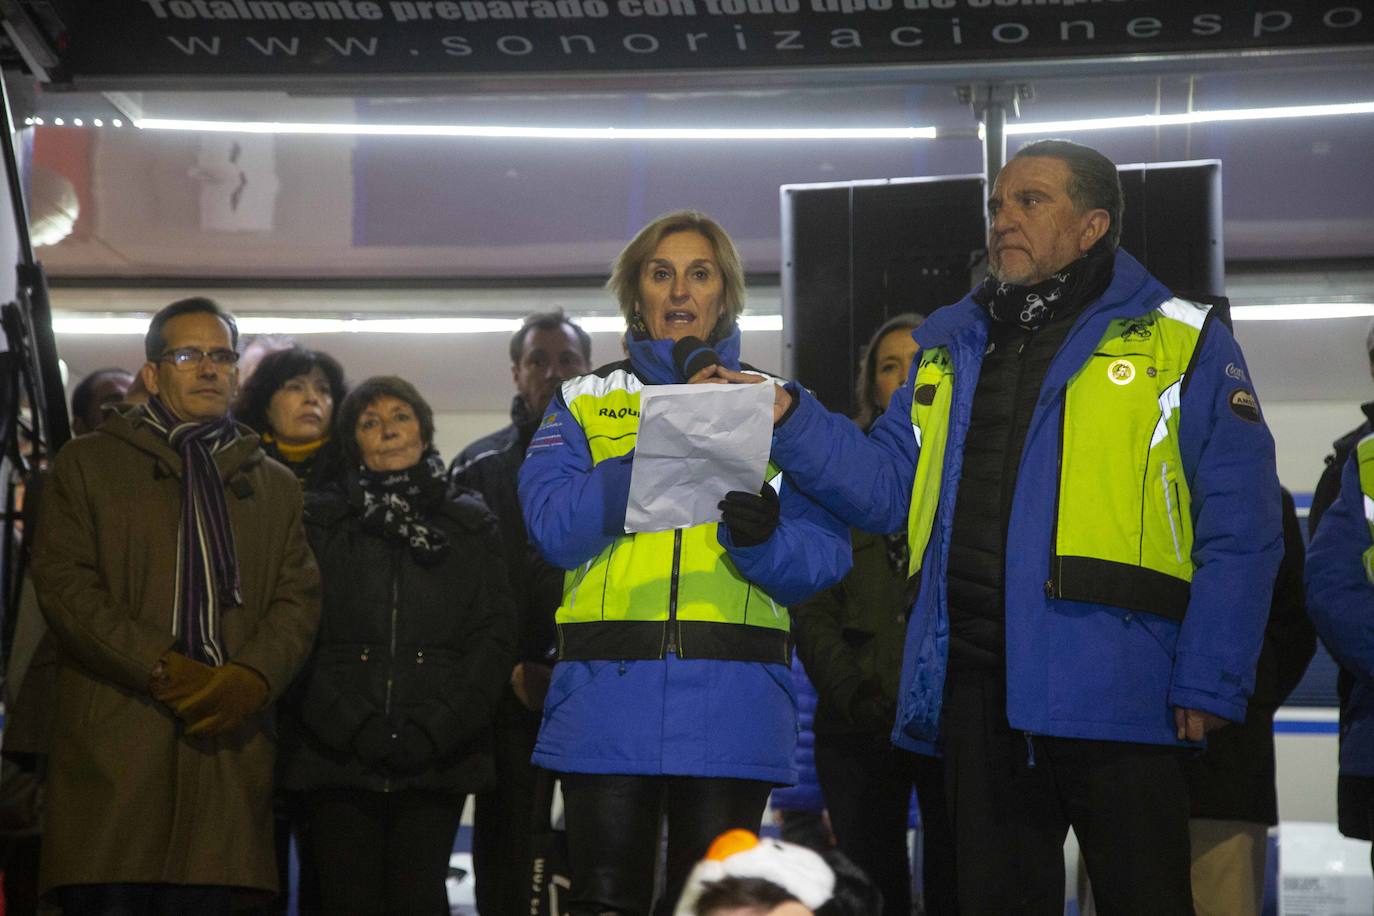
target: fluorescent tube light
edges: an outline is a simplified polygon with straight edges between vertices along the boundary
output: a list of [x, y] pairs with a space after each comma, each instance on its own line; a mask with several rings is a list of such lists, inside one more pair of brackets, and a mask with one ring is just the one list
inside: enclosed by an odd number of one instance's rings
[[1231, 307], [1232, 320], [1309, 320], [1374, 317], [1374, 302], [1316, 302], [1263, 305], [1240, 305]]
[[486, 125], [395, 124], [229, 121], [145, 118], [133, 122], [141, 129], [158, 130], [283, 134], [345, 135], [474, 138], [593, 140], [678, 140], [752, 140], [769, 141], [888, 140], [935, 139], [935, 127], [830, 128], [693, 128], [533, 127]]
[[1223, 109], [1172, 114], [1164, 114], [1007, 124], [1005, 134], [1010, 135], [1052, 133], [1125, 128], [1170, 126], [1208, 123], [1369, 114], [1374, 113], [1374, 101], [1350, 103], [1242, 109]]
[[[245, 334], [314, 335], [346, 333], [447, 335], [483, 333], [512, 333], [522, 325], [522, 319], [465, 316], [441, 317], [351, 318], [266, 316], [243, 316], [238, 318], [239, 330]], [[54, 314], [52, 325], [57, 335], [110, 335], [143, 336], [148, 328], [149, 316], [67, 313]], [[622, 333], [626, 325], [620, 316], [575, 316], [571, 319], [591, 333]], [[782, 315], [744, 315], [738, 320], [742, 331], [781, 331]]]

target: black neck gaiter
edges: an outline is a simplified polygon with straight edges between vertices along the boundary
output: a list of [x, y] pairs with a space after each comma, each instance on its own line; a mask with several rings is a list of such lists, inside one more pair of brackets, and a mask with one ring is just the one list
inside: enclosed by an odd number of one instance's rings
[[1099, 241], [1086, 254], [1040, 282], [1023, 286], [1003, 282], [990, 275], [973, 295], [974, 300], [987, 309], [993, 320], [1003, 323], [1017, 325], [1027, 330], [1036, 330], [1051, 320], [1055, 315], [1078, 310], [1101, 295], [1111, 280], [1114, 263], [1114, 251], [1103, 241]]

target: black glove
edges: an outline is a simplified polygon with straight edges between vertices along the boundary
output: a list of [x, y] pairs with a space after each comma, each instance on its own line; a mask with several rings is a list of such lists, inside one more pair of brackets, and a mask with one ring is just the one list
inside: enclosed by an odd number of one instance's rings
[[722, 523], [726, 525], [736, 547], [752, 547], [763, 543], [771, 536], [779, 524], [780, 506], [778, 495], [771, 486], [765, 484], [760, 494], [753, 494], [743, 491], [730, 491], [718, 505], [722, 512]]
[[878, 684], [872, 681], [864, 681], [854, 693], [847, 704], [847, 714], [852, 723], [866, 731], [885, 734], [891, 730], [896, 718], [895, 706], [887, 700]]
[[412, 721], [407, 720], [398, 728], [396, 745], [387, 761], [390, 769], [398, 775], [414, 775], [424, 770], [434, 762], [437, 752], [437, 748], [424, 730]]
[[398, 743], [397, 728], [382, 715], [373, 715], [363, 725], [353, 737], [352, 744], [354, 752], [359, 759], [369, 767], [374, 767], [388, 759]]

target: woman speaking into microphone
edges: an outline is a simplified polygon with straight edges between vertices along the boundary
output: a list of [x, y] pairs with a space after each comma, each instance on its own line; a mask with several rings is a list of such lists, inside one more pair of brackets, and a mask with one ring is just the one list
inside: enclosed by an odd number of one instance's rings
[[716, 222], [694, 211], [677, 211], [653, 220], [620, 252], [609, 282], [629, 326], [624, 341], [628, 359], [563, 383], [533, 439], [520, 473], [520, 496], [529, 533], [547, 560], [568, 571], [557, 617], [559, 651], [533, 761], [560, 774], [566, 806], [573, 914], [645, 914], [651, 912], [660, 822], [668, 822], [666, 881], [655, 912], [670, 913], [690, 870], [718, 834], [735, 827], [757, 831], [770, 789], [795, 782], [796, 703], [788, 667], [791, 651], [788, 606], [839, 580], [852, 562], [847, 530], [778, 475], [758, 493], [732, 492], [721, 503], [722, 521], [670, 531], [626, 534], [625, 519], [642, 392], [646, 385], [717, 381], [720, 370], [738, 370], [744, 289], [741, 262], [732, 241]]

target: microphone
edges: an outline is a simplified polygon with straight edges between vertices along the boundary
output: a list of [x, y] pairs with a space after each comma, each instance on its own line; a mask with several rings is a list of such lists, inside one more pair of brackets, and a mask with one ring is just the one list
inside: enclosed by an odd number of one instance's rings
[[685, 382], [698, 372], [711, 365], [721, 365], [721, 360], [718, 353], [702, 340], [694, 336], [687, 336], [676, 342], [672, 351], [673, 363]]

